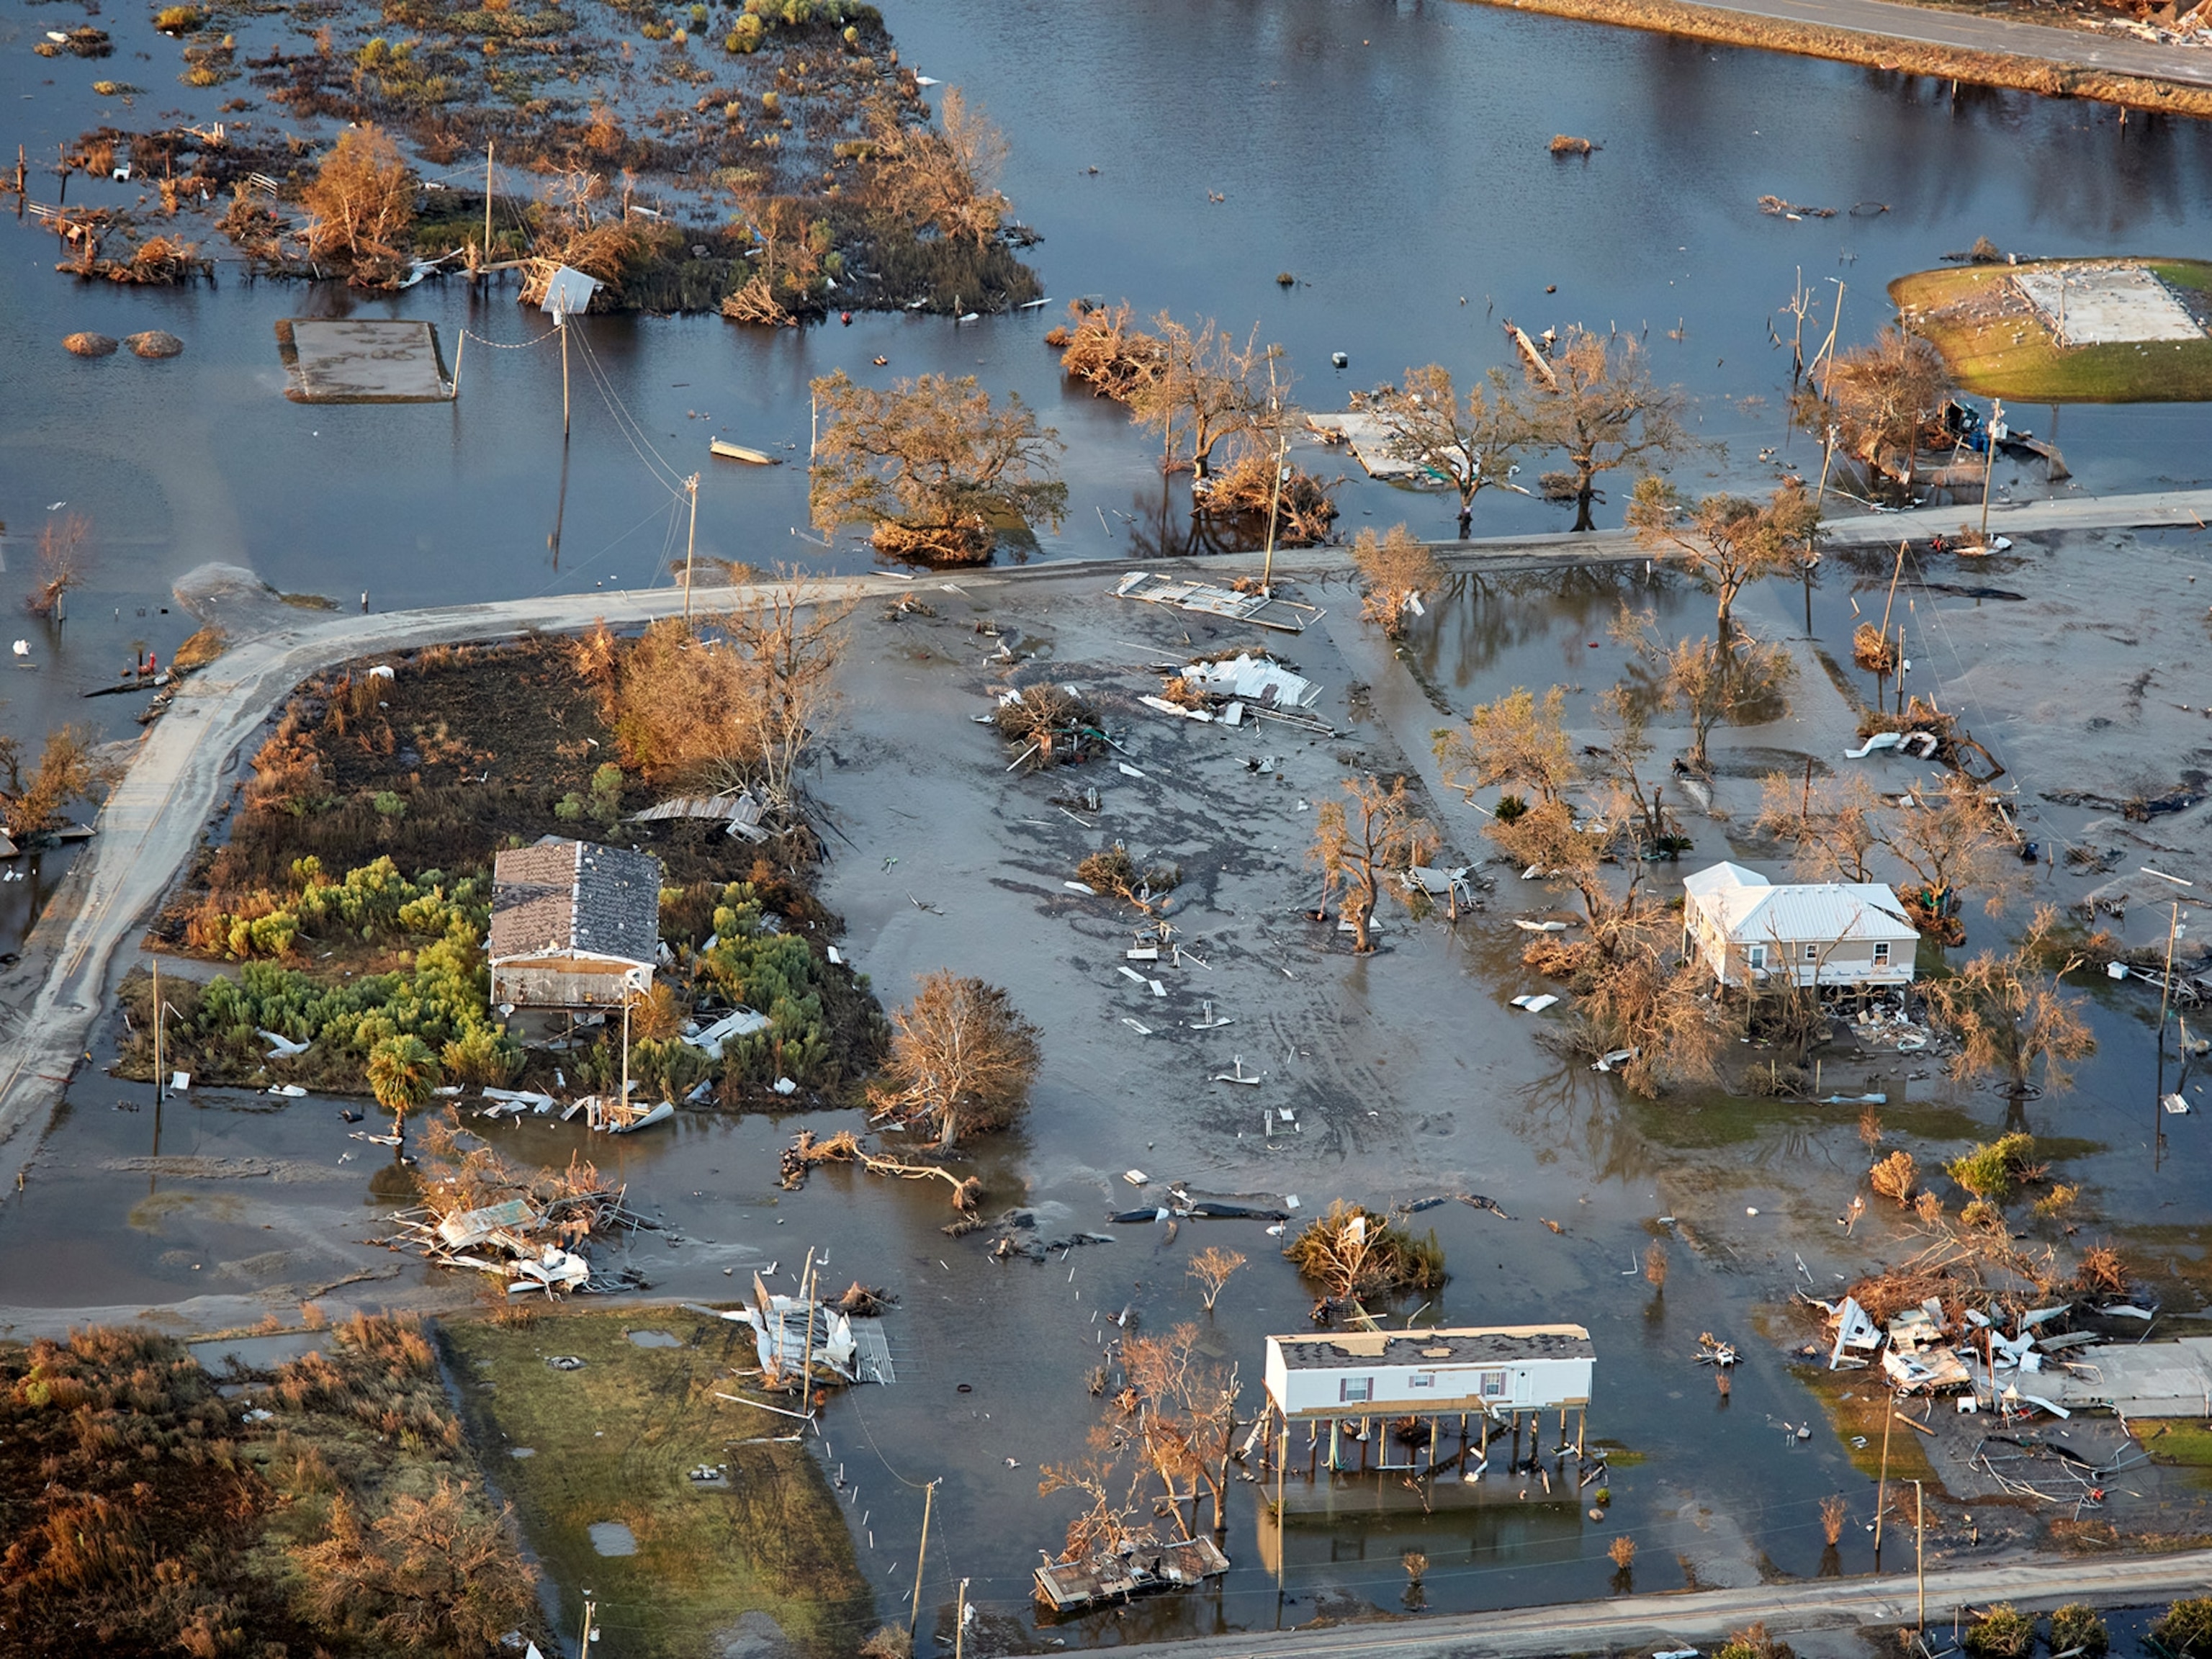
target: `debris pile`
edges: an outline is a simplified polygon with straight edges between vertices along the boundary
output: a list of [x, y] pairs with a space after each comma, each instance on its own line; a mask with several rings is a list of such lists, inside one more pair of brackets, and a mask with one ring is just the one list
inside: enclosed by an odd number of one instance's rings
[[1111, 744], [1103, 728], [1103, 718], [1094, 705], [1073, 686], [1041, 684], [1002, 690], [991, 714], [985, 718], [1018, 751], [1008, 771], [1031, 762], [1038, 770], [1061, 764], [1079, 764]]
[[508, 1297], [541, 1291], [549, 1297], [568, 1291], [603, 1292], [642, 1286], [636, 1270], [596, 1262], [586, 1243], [653, 1224], [626, 1207], [624, 1187], [607, 1185], [592, 1164], [574, 1158], [565, 1171], [520, 1170], [481, 1144], [462, 1153], [457, 1115], [431, 1125], [424, 1164], [425, 1203], [419, 1208], [398, 1214], [395, 1243], [416, 1250], [434, 1265], [475, 1269], [503, 1279]]
[[1073, 1612], [1153, 1591], [1188, 1588], [1228, 1571], [1231, 1562], [1212, 1540], [1203, 1537], [1165, 1544], [1131, 1541], [1117, 1552], [1105, 1552], [1042, 1565], [1034, 1571], [1037, 1597], [1055, 1613]]
[[685, 1304], [687, 1310], [752, 1328], [763, 1384], [771, 1390], [801, 1389], [810, 1398], [815, 1388], [865, 1382], [891, 1383], [895, 1379], [888, 1347], [877, 1318], [847, 1312], [843, 1305], [854, 1294], [827, 1303], [811, 1293], [811, 1274], [805, 1281], [809, 1288], [798, 1297], [769, 1291], [757, 1273], [754, 1276], [751, 1301], [731, 1310]]

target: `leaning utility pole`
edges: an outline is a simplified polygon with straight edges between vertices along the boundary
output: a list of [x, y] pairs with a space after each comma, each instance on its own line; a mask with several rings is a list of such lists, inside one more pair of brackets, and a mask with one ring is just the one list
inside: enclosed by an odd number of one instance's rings
[[1984, 500], [1982, 505], [1979, 540], [1984, 554], [1989, 550], [1988, 523], [1994, 464], [2003, 415], [2001, 399], [1993, 398], [1991, 414], [1987, 428]]
[[918, 1554], [913, 1604], [909, 1620], [908, 1635], [910, 1645], [916, 1631], [926, 1565], [927, 1546], [936, 1480], [925, 1485], [925, 1508], [921, 1527], [920, 1549]]
[[684, 579], [684, 616], [687, 623], [692, 615], [692, 592], [696, 538], [696, 510], [700, 475], [696, 472], [686, 480], [685, 486], [690, 501], [690, 527], [688, 532]]

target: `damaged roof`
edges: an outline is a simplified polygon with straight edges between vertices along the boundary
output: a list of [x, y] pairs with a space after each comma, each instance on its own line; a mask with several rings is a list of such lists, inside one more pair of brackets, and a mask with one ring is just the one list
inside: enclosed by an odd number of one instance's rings
[[656, 957], [661, 867], [652, 854], [547, 836], [532, 846], [497, 853], [489, 951], [492, 963], [552, 955], [575, 954], [649, 965]]
[[1325, 1335], [1272, 1337], [1269, 1343], [1279, 1350], [1287, 1369], [1338, 1369], [1372, 1364], [1419, 1369], [1451, 1365], [1492, 1364], [1534, 1359], [1595, 1359], [1594, 1349], [1586, 1328], [1577, 1325], [1559, 1324], [1497, 1328], [1470, 1328], [1395, 1332], [1340, 1332]]

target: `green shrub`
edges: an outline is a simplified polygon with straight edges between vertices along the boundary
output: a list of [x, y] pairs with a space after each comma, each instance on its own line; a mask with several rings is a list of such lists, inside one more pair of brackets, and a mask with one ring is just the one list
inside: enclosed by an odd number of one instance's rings
[[2083, 1604], [2076, 1603], [2061, 1607], [2052, 1613], [2050, 1645], [2054, 1655], [2079, 1649], [2086, 1659], [2099, 1659], [2109, 1648], [2109, 1635], [2104, 1620], [2095, 1610]]
[[2033, 1135], [2012, 1132], [1993, 1143], [1978, 1144], [1946, 1165], [1947, 1172], [1957, 1184], [1977, 1198], [2001, 1205], [2013, 1196], [2022, 1176], [2033, 1163], [2035, 1145]]
[[623, 772], [617, 764], [606, 763], [596, 769], [590, 784], [591, 798], [588, 810], [594, 821], [610, 827], [620, 819], [622, 812]]
[[555, 817], [565, 823], [576, 822], [582, 817], [586, 810], [584, 796], [572, 790], [563, 796], [553, 808]]
[[1993, 1607], [1968, 1626], [1962, 1639], [1966, 1650], [1982, 1659], [2024, 1659], [2035, 1644], [2035, 1619], [2007, 1603]]
[[2212, 1597], [2178, 1600], [2151, 1628], [2149, 1634], [2177, 1659], [2212, 1659]]
[[372, 807], [380, 816], [392, 820], [404, 816], [409, 807], [404, 798], [392, 790], [379, 791], [372, 799]]
[[724, 1044], [726, 1073], [751, 1081], [771, 1082], [784, 1075], [802, 1083], [816, 1080], [832, 1055], [829, 1024], [821, 994], [824, 967], [805, 941], [768, 927], [757, 890], [747, 882], [727, 885], [714, 915], [714, 945], [695, 957], [695, 979], [732, 1004], [750, 1006], [770, 1018], [771, 1029]]

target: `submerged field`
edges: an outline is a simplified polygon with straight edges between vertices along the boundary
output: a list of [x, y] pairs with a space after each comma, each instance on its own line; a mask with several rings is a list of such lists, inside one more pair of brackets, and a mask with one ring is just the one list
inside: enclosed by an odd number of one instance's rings
[[[615, 1650], [650, 1659], [744, 1649], [836, 1659], [854, 1652], [870, 1633], [872, 1598], [855, 1565], [854, 1541], [835, 1492], [807, 1448], [787, 1438], [799, 1425], [790, 1419], [713, 1396], [746, 1392], [729, 1373], [755, 1365], [750, 1329], [668, 1306], [552, 1314], [521, 1322], [496, 1319], [447, 1322], [443, 1331], [472, 1425], [503, 1488], [514, 1497], [529, 1542], [561, 1590], [562, 1628], [579, 1628], [587, 1591]], [[553, 1357], [582, 1360], [576, 1369], [555, 1369]], [[701, 1468], [715, 1471], [712, 1483], [690, 1478]]]
[[[1962, 387], [1982, 394], [2039, 403], [2127, 403], [2212, 400], [2212, 340], [2202, 332], [2212, 318], [2212, 264], [2197, 260], [2153, 258], [2136, 261], [2054, 261], [1968, 264], [1900, 276], [1888, 289], [1908, 327], [1935, 343]], [[2092, 275], [2101, 270], [2136, 264], [2160, 280], [2199, 326], [2199, 338], [2183, 340], [2117, 340], [2072, 345], [2059, 338], [2051, 318], [2026, 299], [2016, 279], [2039, 272]]]

